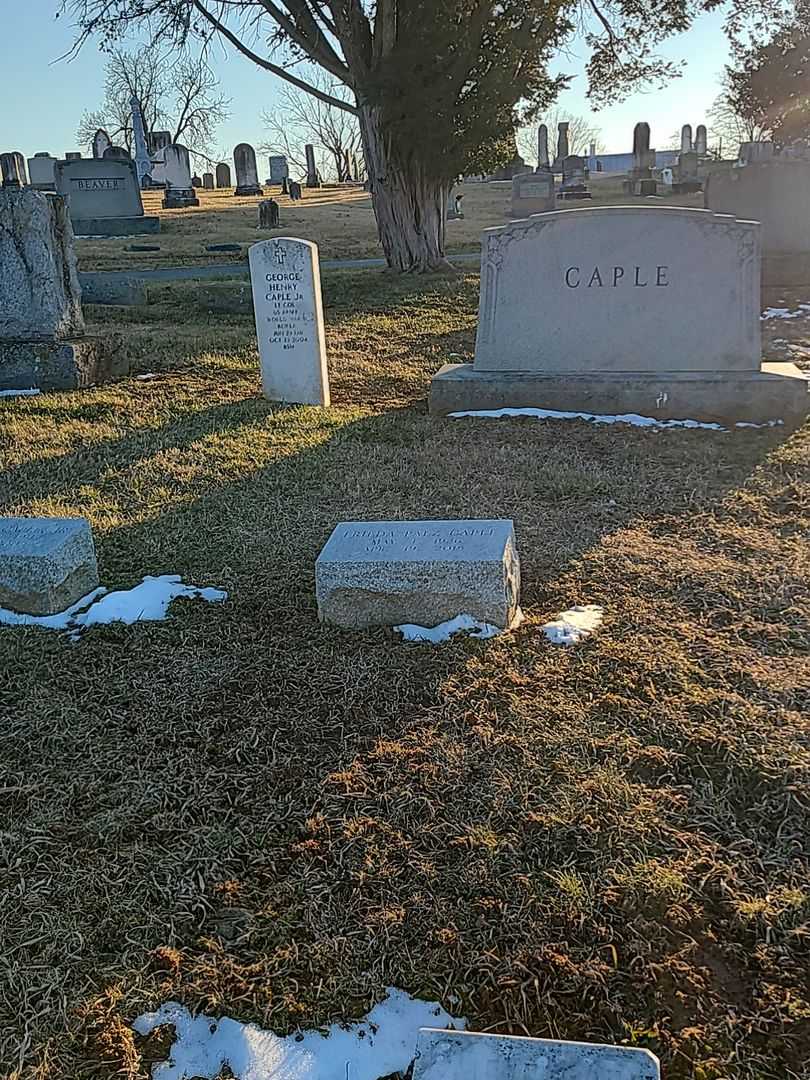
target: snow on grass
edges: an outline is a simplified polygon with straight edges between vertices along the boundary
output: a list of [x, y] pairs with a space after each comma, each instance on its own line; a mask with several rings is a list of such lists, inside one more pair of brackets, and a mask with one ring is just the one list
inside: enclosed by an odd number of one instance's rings
[[228, 592], [213, 588], [201, 588], [183, 584], [180, 575], [167, 575], [155, 577], [147, 575], [140, 584], [128, 590], [109, 592], [103, 588], [98, 588], [61, 613], [44, 616], [28, 615], [0, 608], [0, 624], [33, 626], [70, 631], [75, 638], [84, 629], [90, 626], [120, 622], [131, 624], [138, 621], [156, 621], [165, 619], [172, 601], [179, 598], [199, 598], [210, 602], [225, 601]]
[[153, 1065], [152, 1080], [214, 1080], [226, 1066], [241, 1080], [348, 1080], [378, 1080], [395, 1072], [405, 1072], [414, 1056], [418, 1031], [422, 1027], [467, 1027], [464, 1018], [452, 1018], [438, 1003], [422, 1001], [394, 988], [388, 988], [387, 997], [370, 1011], [364, 1020], [343, 1026], [334, 1023], [323, 1035], [320, 1031], [308, 1031], [281, 1037], [254, 1024], [243, 1024], [226, 1017], [192, 1016], [184, 1005], [173, 1002], [165, 1003], [158, 1011], [141, 1015], [132, 1024], [136, 1032], [145, 1035], [162, 1025], [172, 1024], [176, 1032], [168, 1061]]
[[[479, 620], [468, 614], [460, 614], [453, 619], [444, 622], [432, 628], [424, 627], [417, 624], [403, 624], [393, 627], [402, 634], [404, 641], [438, 644], [448, 641], [456, 634], [464, 632], [478, 639], [488, 639], [505, 632], [502, 628]], [[509, 629], [514, 629], [525, 620], [519, 608]]]
[[792, 320], [810, 315], [810, 303], [800, 303], [797, 309], [792, 310], [785, 307], [768, 307], [762, 312], [761, 321], [768, 321], [773, 319]]
[[554, 644], [567, 645], [576, 644], [599, 628], [603, 620], [603, 606], [590, 604], [582, 606], [576, 606], [562, 612], [553, 620], [543, 625], [542, 629], [549, 640]]
[[[703, 429], [724, 432], [728, 430], [720, 424], [712, 422], [702, 422], [691, 419], [660, 419], [634, 414], [596, 414], [526, 407], [524, 408], [504, 408], [489, 410], [468, 410], [449, 413], [450, 418], [478, 417], [482, 418], [529, 417], [540, 419], [581, 419], [603, 424], [621, 423], [654, 429], [673, 428]], [[784, 423], [780, 418], [762, 423], [737, 423], [735, 427], [771, 427]]]
[[40, 388], [29, 388], [27, 389], [10, 389], [0, 390], [0, 397], [13, 397], [32, 396], [40, 394]]

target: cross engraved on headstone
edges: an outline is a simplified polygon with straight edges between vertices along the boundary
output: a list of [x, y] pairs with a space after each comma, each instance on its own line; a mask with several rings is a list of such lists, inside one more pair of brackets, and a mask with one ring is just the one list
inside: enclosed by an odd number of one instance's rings
[[276, 247], [274, 254], [276, 262], [280, 265], [283, 265], [284, 261], [286, 258], [286, 251], [281, 247]]

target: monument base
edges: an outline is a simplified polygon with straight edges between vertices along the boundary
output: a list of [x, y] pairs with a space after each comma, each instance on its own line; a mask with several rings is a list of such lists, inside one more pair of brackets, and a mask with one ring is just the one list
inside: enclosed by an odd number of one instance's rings
[[162, 208], [167, 209], [180, 209], [200, 205], [199, 200], [193, 189], [166, 189], [162, 202]]
[[127, 373], [129, 366], [118, 339], [86, 337], [59, 341], [0, 341], [0, 389], [17, 390], [36, 388], [43, 390], [72, 390], [104, 382]]
[[234, 196], [246, 196], [263, 195], [264, 193], [263, 188], [258, 185], [244, 185], [242, 186], [237, 186], [234, 191]]
[[789, 363], [765, 363], [759, 372], [583, 372], [517, 372], [475, 371], [472, 364], [445, 364], [432, 380], [429, 401], [430, 414], [440, 416], [459, 411], [511, 408], [536, 408], [607, 415], [638, 414], [659, 419], [691, 419], [728, 425], [738, 422], [763, 423], [779, 419], [790, 428], [800, 425], [810, 409], [809, 383], [796, 365]]
[[156, 216], [138, 216], [119, 218], [100, 218], [77, 219], [72, 221], [75, 238], [102, 236], [107, 237], [160, 233], [160, 219]]

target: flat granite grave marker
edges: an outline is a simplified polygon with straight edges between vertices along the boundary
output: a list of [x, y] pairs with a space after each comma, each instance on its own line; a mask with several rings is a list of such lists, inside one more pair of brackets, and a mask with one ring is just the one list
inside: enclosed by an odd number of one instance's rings
[[703, 210], [676, 207], [622, 206], [554, 211], [483, 232], [479, 317], [474, 364], [446, 364], [431, 382], [430, 409], [435, 415], [468, 410], [532, 407], [603, 414], [639, 413], [646, 416], [719, 422], [800, 422], [808, 411], [808, 384], [797, 367], [789, 363], [761, 363], [759, 224]]
[[32, 615], [48, 615], [60, 613], [99, 586], [95, 551], [89, 522], [83, 518], [0, 518], [0, 607]]
[[158, 216], [145, 216], [135, 164], [132, 160], [107, 157], [57, 161], [54, 168], [57, 193], [67, 200], [73, 230], [76, 235], [122, 236], [159, 232], [160, 224]]
[[316, 595], [320, 620], [351, 628], [411, 623], [432, 627], [464, 613], [502, 629], [511, 626], [519, 604], [520, 569], [513, 524], [511, 520], [477, 520], [429, 521], [341, 522], [336, 527], [316, 560]]
[[513, 1036], [431, 1029], [420, 1029], [418, 1036], [412, 1080], [542, 1080], [660, 1080], [660, 1063], [652, 1053], [644, 1049]]
[[328, 406], [330, 398], [325, 346], [322, 299], [317, 245], [312, 242], [289, 237], [278, 237], [252, 245], [249, 250], [249, 262], [264, 396], [271, 400]]

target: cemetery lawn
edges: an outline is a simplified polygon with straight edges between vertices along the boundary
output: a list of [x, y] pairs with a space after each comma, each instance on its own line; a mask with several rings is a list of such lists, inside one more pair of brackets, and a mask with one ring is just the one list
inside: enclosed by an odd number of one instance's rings
[[[810, 1053], [810, 648], [808, 432], [651, 430], [557, 422], [430, 419], [425, 402], [430, 375], [452, 354], [472, 356], [478, 287], [474, 276], [400, 281], [373, 272], [324, 275], [333, 409], [276, 406], [260, 397], [252, 316], [206, 314], [193, 284], [165, 287], [150, 308], [90, 309], [92, 330], [120, 335], [133, 360], [133, 376], [107, 388], [0, 401], [3, 514], [86, 515], [93, 524], [103, 585], [127, 589], [147, 574], [178, 573], [188, 582], [228, 589], [225, 605], [178, 601], [165, 622], [92, 628], [77, 644], [44, 629], [0, 630], [0, 959], [0, 1075], [27, 1080], [145, 1078], [169, 1040], [133, 1038], [131, 1019], [169, 999], [285, 1032], [363, 1015], [389, 984], [442, 1004], [480, 1030], [647, 1046], [662, 1058], [665, 1078], [769, 1080], [803, 1076]], [[313, 562], [338, 519], [513, 517], [523, 565], [525, 626], [491, 642], [460, 640], [439, 648], [403, 645], [391, 630], [349, 633], [317, 623]], [[550, 645], [541, 624], [578, 602], [605, 605], [603, 629], [573, 649]]]

